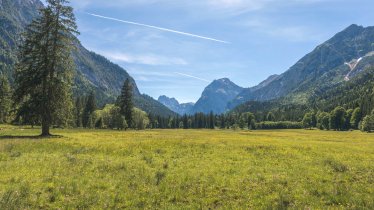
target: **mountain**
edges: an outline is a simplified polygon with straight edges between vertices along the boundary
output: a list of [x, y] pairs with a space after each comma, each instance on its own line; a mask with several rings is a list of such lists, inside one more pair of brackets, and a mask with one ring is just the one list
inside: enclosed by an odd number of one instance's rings
[[170, 98], [164, 95], [158, 98], [158, 101], [167, 107], [171, 110], [181, 115], [188, 114], [190, 114], [195, 104], [193, 103], [184, 103], [180, 104], [175, 98]]
[[278, 120], [295, 121], [301, 121], [306, 113], [312, 110], [316, 110], [329, 112], [338, 106], [342, 106], [346, 109], [354, 109], [360, 106], [363, 116], [370, 114], [374, 108], [374, 67], [372, 66], [366, 68], [354, 77], [326, 89], [322, 87], [315, 91], [313, 95], [308, 98], [308, 102], [304, 104], [296, 103], [290, 103], [288, 97], [283, 97], [267, 101], [248, 101], [234, 108], [231, 112], [236, 113], [250, 112], [254, 113], [257, 119], [265, 120], [268, 113], [272, 112]]
[[232, 100], [237, 97], [238, 94], [243, 91], [243, 88], [238, 86], [227, 78], [216, 80], [206, 87], [201, 96], [192, 109], [192, 113], [196, 113], [200, 112], [204, 113], [208, 113], [212, 111], [216, 114], [220, 114], [225, 112], [227, 104]]
[[373, 64], [374, 38], [374, 27], [364, 27], [356, 25], [352, 25], [347, 28], [316, 48], [311, 52], [305, 56], [283, 74], [269, 78], [268, 80], [255, 87], [245, 89], [232, 101], [228, 104], [228, 108], [231, 109], [247, 101], [265, 101], [279, 98], [287, 96], [290, 103], [306, 103], [309, 97], [313, 95], [317, 89], [327, 89], [352, 78], [356, 76], [367, 67]]
[[[77, 38], [76, 43], [77, 50], [73, 53], [74, 60], [76, 64], [76, 75], [74, 79], [74, 84], [73, 91], [75, 96], [88, 94], [89, 92], [94, 91], [96, 95], [98, 103], [101, 106], [107, 103], [113, 103], [119, 94], [124, 81], [128, 78], [132, 82], [134, 89], [134, 100], [136, 106], [149, 113], [165, 116], [176, 115], [170, 110], [159, 102], [148, 96], [140, 93], [134, 80], [124, 69], [108, 60], [104, 57], [88, 50], [81, 45]], [[21, 34], [28, 23], [38, 15], [38, 9], [42, 8], [43, 4], [38, 0], [0, 0], [0, 45], [2, 50], [0, 52], [0, 72], [6, 75], [13, 82], [13, 70], [16, 60], [17, 46], [21, 38]]]

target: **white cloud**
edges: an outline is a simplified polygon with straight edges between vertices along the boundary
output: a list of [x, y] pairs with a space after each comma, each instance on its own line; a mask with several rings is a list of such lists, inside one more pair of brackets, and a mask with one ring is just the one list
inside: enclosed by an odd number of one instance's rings
[[272, 20], [268, 18], [257, 18], [259, 17], [240, 22], [239, 23], [242, 27], [246, 27], [258, 33], [264, 34], [268, 36], [279, 38], [294, 42], [314, 41], [318, 41], [322, 38], [320, 34], [312, 30], [310, 27], [297, 25], [290, 25], [280, 24], [275, 21], [277, 20]]
[[207, 0], [206, 2], [209, 7], [215, 9], [224, 10], [239, 13], [249, 11], [258, 10], [264, 7], [265, 4], [272, 0]]
[[89, 6], [95, 5], [97, 7], [103, 7], [125, 8], [131, 6], [154, 5], [159, 5], [169, 7], [181, 8], [186, 10], [201, 11], [207, 12], [211, 10], [212, 11], [225, 13], [238, 14], [245, 12], [259, 10], [274, 6], [279, 7], [290, 5], [301, 4], [308, 4], [321, 2], [334, 1], [343, 1], [341, 0], [191, 0], [125, 0], [109, 0], [105, 1], [99, 0], [71, 0], [72, 5], [77, 9], [83, 9]]
[[171, 57], [166, 57], [157, 55], [149, 54], [137, 54], [137, 55], [125, 53], [115, 52], [101, 52], [99, 53], [110, 59], [115, 61], [129, 63], [136, 64], [151, 65], [156, 66], [183, 65], [188, 65], [188, 62], [181, 58]]

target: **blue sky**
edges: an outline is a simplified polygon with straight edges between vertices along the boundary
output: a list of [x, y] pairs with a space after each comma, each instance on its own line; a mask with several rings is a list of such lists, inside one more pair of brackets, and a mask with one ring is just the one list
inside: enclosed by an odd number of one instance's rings
[[[71, 3], [75, 11], [80, 32], [80, 39], [85, 47], [102, 55], [123, 67], [134, 77], [139, 87], [140, 91], [156, 98], [161, 95], [173, 96], [182, 102], [196, 101], [205, 87], [215, 79], [227, 77], [237, 84], [244, 87], [254, 86], [272, 74], [279, 74], [285, 71], [299, 59], [338, 32], [354, 23], [360, 25], [367, 26], [374, 25], [373, 0], [105, 0], [72, 0]], [[137, 25], [133, 25], [86, 14], [93, 13], [103, 16], [155, 26], [224, 41], [230, 43], [226, 43], [180, 34], [174, 33]]]

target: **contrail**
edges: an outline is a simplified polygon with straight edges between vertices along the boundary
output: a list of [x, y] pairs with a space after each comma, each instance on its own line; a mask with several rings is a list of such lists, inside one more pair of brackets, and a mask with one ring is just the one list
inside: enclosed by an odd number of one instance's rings
[[175, 73], [183, 76], [192, 78], [206, 82], [210, 83], [211, 81], [205, 79], [190, 75], [178, 72], [173, 72]]
[[124, 23], [129, 24], [146, 27], [164, 31], [169, 32], [170, 32], [187, 36], [203, 39], [218, 42], [228, 44], [230, 44], [230, 42], [225, 41], [207, 37], [202, 36], [184, 32], [174, 30], [160, 27], [150, 25], [139, 23], [128, 21], [122, 20], [115, 18], [104, 16], [92, 13], [90, 13], [84, 12], [87, 14], [92, 16], [101, 18], [115, 21]]

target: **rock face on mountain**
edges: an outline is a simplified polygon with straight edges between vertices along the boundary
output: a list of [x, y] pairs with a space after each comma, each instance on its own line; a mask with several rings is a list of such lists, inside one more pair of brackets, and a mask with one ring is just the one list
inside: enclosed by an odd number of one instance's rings
[[167, 107], [171, 110], [181, 115], [188, 114], [190, 114], [193, 108], [194, 104], [195, 103], [184, 103], [180, 104], [175, 98], [170, 98], [164, 95], [158, 98], [158, 101]]
[[[290, 96], [290, 100], [294, 102], [306, 100], [313, 93], [314, 89], [324, 87], [329, 87], [348, 79], [364, 69], [361, 65], [366, 65], [370, 64], [371, 52], [374, 51], [374, 27], [364, 27], [356, 25], [352, 25], [347, 28], [316, 48], [310, 53], [305, 56], [287, 71], [279, 76], [273, 77], [268, 81], [257, 86], [243, 90], [233, 101], [228, 104], [228, 108], [232, 108], [247, 101], [264, 101], [286, 96]], [[358, 60], [361, 58], [363, 62], [360, 61], [350, 75], [351, 68], [347, 64], [354, 60]]]
[[[171, 111], [166, 107], [150, 97], [140, 93], [133, 78], [121, 67], [111, 62], [104, 57], [86, 49], [76, 40], [77, 49], [73, 54], [76, 65], [76, 75], [74, 79], [75, 84], [73, 88], [74, 95], [83, 95], [93, 91], [95, 92], [99, 106], [108, 103], [113, 103], [119, 94], [124, 81], [128, 78], [133, 82], [134, 91], [135, 105], [147, 112], [164, 116], [175, 115], [175, 113]], [[6, 75], [13, 82], [13, 70], [16, 60], [17, 46], [25, 27], [32, 19], [38, 15], [38, 9], [42, 8], [43, 4], [38, 0], [0, 0], [0, 46], [2, 50], [0, 52], [0, 72]]]
[[227, 103], [237, 97], [238, 94], [243, 91], [243, 88], [237, 85], [226, 78], [213, 81], [210, 85], [206, 87], [201, 96], [192, 109], [192, 113], [196, 113], [200, 112], [205, 113], [213, 112], [216, 114], [220, 114], [225, 112]]

